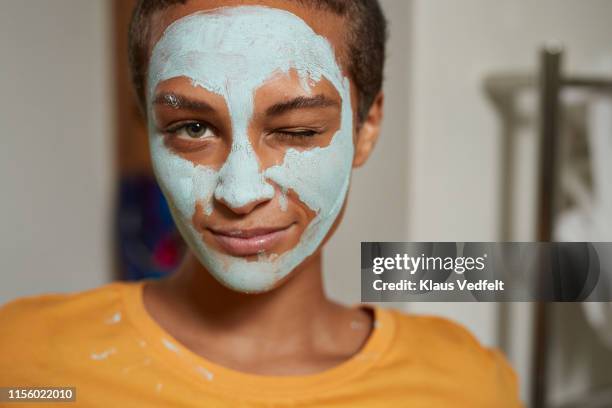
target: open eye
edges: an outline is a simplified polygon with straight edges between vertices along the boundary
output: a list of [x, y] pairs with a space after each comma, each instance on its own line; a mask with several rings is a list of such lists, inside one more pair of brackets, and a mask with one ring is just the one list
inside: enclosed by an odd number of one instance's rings
[[193, 122], [181, 123], [169, 129], [168, 128], [168, 132], [174, 136], [185, 139], [194, 140], [200, 140], [214, 136], [213, 128], [208, 124], [204, 122], [195, 121]]

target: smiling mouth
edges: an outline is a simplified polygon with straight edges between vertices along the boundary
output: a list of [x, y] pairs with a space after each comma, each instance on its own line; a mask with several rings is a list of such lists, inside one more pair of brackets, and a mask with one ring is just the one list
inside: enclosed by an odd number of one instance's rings
[[245, 229], [219, 229], [207, 228], [211, 233], [218, 243], [228, 254], [241, 257], [255, 255], [271, 250], [286, 237], [290, 228], [293, 224], [282, 227], [268, 227]]

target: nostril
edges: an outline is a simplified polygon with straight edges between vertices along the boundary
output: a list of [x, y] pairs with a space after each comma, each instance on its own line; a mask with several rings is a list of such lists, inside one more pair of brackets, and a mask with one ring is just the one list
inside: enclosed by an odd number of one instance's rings
[[262, 176], [262, 182], [249, 184], [236, 182], [236, 180], [230, 184], [219, 183], [215, 193], [215, 199], [236, 213], [247, 213], [251, 211], [256, 207], [262, 203], [270, 200], [274, 197], [275, 191], [271, 185], [264, 181]]
[[229, 202], [222, 198], [217, 200], [231, 211], [237, 214], [247, 214], [253, 211], [257, 207], [266, 202], [271, 201], [267, 198], [262, 198], [255, 200], [251, 200], [248, 202], [241, 205], [237, 205], [236, 202]]
[[251, 212], [258, 204], [259, 203], [250, 203], [247, 205], [239, 207], [231, 206], [224, 202], [223, 204], [227, 207], [233, 212], [237, 214], [247, 214]]

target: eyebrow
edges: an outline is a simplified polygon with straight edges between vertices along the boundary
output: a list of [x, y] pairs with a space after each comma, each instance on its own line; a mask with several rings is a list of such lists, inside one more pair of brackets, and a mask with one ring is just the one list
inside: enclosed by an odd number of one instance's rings
[[273, 105], [266, 110], [266, 116], [275, 116], [280, 115], [292, 110], [314, 108], [321, 108], [333, 106], [338, 108], [340, 104], [336, 101], [328, 98], [323, 95], [317, 95], [312, 97], [300, 96], [288, 101], [278, 103]]
[[153, 102], [154, 105], [163, 105], [171, 107], [175, 109], [185, 109], [194, 111], [209, 112], [214, 111], [214, 108], [206, 102], [198, 100], [190, 99], [182, 95], [173, 93], [161, 93], [156, 96]]
[[[335, 107], [339, 107], [339, 103], [322, 95], [317, 95], [312, 97], [300, 96], [287, 101], [277, 103], [266, 109], [266, 116], [277, 116], [292, 110], [316, 108]], [[171, 107], [175, 109], [185, 109], [195, 111], [209, 112], [214, 111], [214, 108], [206, 102], [187, 98], [181, 94], [171, 93], [161, 93], [154, 98], [153, 105], [163, 105]]]

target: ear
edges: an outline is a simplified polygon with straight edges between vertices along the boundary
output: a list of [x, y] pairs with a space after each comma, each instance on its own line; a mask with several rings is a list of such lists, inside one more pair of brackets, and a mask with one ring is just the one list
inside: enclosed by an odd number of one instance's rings
[[353, 162], [353, 167], [356, 168], [361, 166], [366, 162], [374, 148], [379, 136], [381, 124], [383, 116], [384, 95], [382, 91], [379, 92], [371, 106], [367, 115], [357, 132], [357, 137], [355, 143], [355, 150]]

